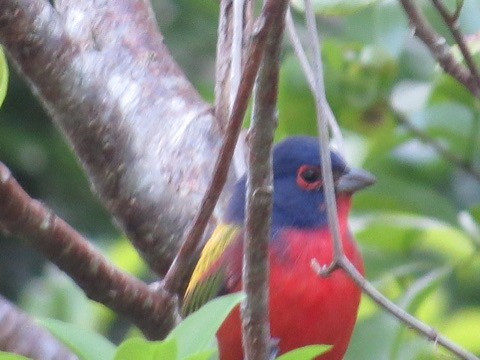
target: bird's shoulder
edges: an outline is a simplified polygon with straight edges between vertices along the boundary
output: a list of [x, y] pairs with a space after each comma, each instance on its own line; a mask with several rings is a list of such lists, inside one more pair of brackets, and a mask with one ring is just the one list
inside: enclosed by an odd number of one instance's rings
[[193, 273], [186, 291], [183, 303], [183, 314], [186, 315], [196, 310], [210, 300], [225, 293], [230, 292], [240, 280], [241, 276], [241, 265], [243, 249], [242, 235], [243, 231], [241, 226], [234, 224], [220, 224], [216, 228], [207, 242], [203, 250]]

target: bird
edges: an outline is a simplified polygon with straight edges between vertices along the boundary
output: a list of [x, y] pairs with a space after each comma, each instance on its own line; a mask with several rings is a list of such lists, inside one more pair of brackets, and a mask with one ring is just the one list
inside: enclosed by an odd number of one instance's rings
[[[318, 344], [333, 345], [331, 350], [316, 359], [323, 360], [341, 360], [346, 352], [355, 324], [361, 296], [361, 291], [343, 271], [335, 271], [327, 277], [321, 277], [312, 267], [312, 260], [317, 261], [320, 266], [328, 266], [333, 261], [333, 243], [328, 224], [325, 195], [321, 171], [320, 151], [318, 138], [307, 136], [288, 137], [273, 148], [273, 204], [268, 255], [269, 259], [269, 316], [271, 337], [277, 342], [277, 353], [281, 354], [303, 346]], [[242, 290], [243, 238], [245, 221], [246, 179], [245, 174], [234, 186], [227, 210], [202, 251], [185, 293], [182, 309], [184, 315], [188, 315], [213, 298]], [[364, 263], [358, 247], [348, 228], [348, 220], [353, 193], [375, 183], [375, 177], [365, 170], [350, 168], [337, 152], [330, 150], [332, 169], [341, 239], [345, 255], [360, 272], [364, 275]], [[228, 317], [217, 332], [220, 360], [243, 360], [240, 312], [238, 306]]]

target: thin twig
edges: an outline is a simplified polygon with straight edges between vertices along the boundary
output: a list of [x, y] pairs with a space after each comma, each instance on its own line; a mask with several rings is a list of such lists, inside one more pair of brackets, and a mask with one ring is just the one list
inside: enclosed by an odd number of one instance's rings
[[249, 42], [251, 39], [253, 28], [255, 21], [255, 11], [256, 0], [245, 0], [244, 21], [243, 45], [242, 62], [243, 67], [247, 59], [247, 51]]
[[445, 39], [438, 34], [431, 26], [415, 2], [410, 0], [400, 0], [400, 1], [408, 16], [415, 35], [421, 39], [428, 48], [437, 61], [444, 70], [467, 88], [475, 97], [480, 98], [480, 87], [468, 69], [462, 64], [456, 61], [447, 44]]
[[[337, 267], [343, 269], [349, 276], [361, 289], [367, 295], [381, 307], [386, 310], [409, 327], [424, 336], [428, 339], [450, 351], [461, 359], [470, 360], [480, 360], [475, 355], [462, 348], [442, 335], [436, 330], [417, 319], [388, 299], [366, 280], [349, 260], [345, 256], [337, 263]], [[325, 276], [322, 266], [315, 260], [312, 260], [312, 266], [319, 276]]]
[[233, 10], [232, 3], [233, 0], [221, 0], [220, 5], [219, 15], [218, 36], [216, 54], [215, 91], [215, 117], [220, 128], [224, 130], [227, 125], [230, 111], [229, 96], [231, 88], [231, 79], [230, 75], [232, 62], [231, 60], [232, 44], [232, 36], [233, 32], [232, 25], [233, 24], [232, 17]]
[[306, 54], [301, 43], [301, 41], [296, 30], [292, 14], [290, 7], [287, 11], [286, 24], [287, 32], [296, 55], [299, 61], [305, 76], [310, 88], [313, 92], [315, 88], [315, 80], [313, 72]]
[[[220, 128], [224, 132], [228, 124], [229, 118], [241, 76], [242, 62], [242, 55], [245, 49], [243, 47], [243, 36], [241, 32], [239, 33], [236, 25], [239, 14], [236, 13], [237, 1], [233, 6], [233, 0], [222, 0], [220, 6], [216, 60], [215, 89], [215, 117]], [[235, 173], [238, 179], [245, 172], [244, 143], [241, 137], [237, 143], [234, 153], [233, 162]]]
[[480, 169], [476, 169], [471, 162], [463, 159], [454, 153], [449, 150], [442, 144], [438, 141], [430, 136], [425, 132], [413, 124], [409, 121], [403, 116], [397, 113], [396, 117], [398, 122], [402, 125], [416, 137], [424, 143], [428, 145], [438, 154], [449, 163], [454, 165], [480, 182]]
[[147, 337], [154, 339], [165, 337], [178, 320], [177, 305], [173, 298], [165, 291], [157, 292], [151, 291], [148, 285], [134, 277], [121, 271], [112, 264], [81, 235], [41, 203], [29, 197], [16, 181], [6, 166], [0, 162], [0, 221], [0, 228], [13, 235], [23, 237], [31, 246], [39, 251], [48, 259], [74, 280], [90, 299], [101, 303], [129, 319], [144, 332]]
[[458, 17], [460, 12], [461, 7], [460, 5], [452, 15], [441, 0], [432, 0], [432, 2], [437, 9], [455, 40], [460, 49], [461, 52], [473, 79], [475, 80], [477, 87], [480, 87], [480, 76], [476, 65], [474, 61], [471, 53], [465, 41], [464, 36], [461, 31], [459, 25]]
[[[426, 325], [387, 299], [372, 286], [360, 273], [344, 254], [342, 246], [337, 215], [333, 183], [328, 145], [328, 137], [324, 133], [327, 127], [325, 117], [325, 113], [317, 110], [319, 120], [321, 153], [322, 157], [322, 174], [324, 181], [324, 190], [326, 194], [327, 211], [330, 230], [334, 243], [334, 259], [331, 265], [323, 269], [316, 260], [312, 258], [312, 267], [320, 277], [328, 276], [334, 270], [341, 269], [346, 272], [351, 279], [373, 300], [397, 318], [429, 339], [442, 346], [461, 358], [467, 360], [479, 360], [476, 356], [455, 344], [448, 339], [441, 335], [434, 329]], [[320, 72], [319, 74], [315, 73], [317, 95], [317, 108], [325, 108], [326, 97], [324, 91], [323, 80], [322, 61], [320, 55], [318, 38], [313, 33], [316, 28], [314, 15], [310, 0], [304, 0], [305, 4], [305, 9], [308, 27], [315, 56], [315, 70]]]
[[266, 45], [266, 39], [273, 22], [277, 20], [282, 12], [282, 2], [275, 0], [268, 0], [264, 5], [262, 12], [254, 27], [254, 31], [243, 73], [236, 99], [230, 117], [224, 140], [215, 164], [214, 173], [208, 189], [203, 198], [200, 209], [184, 242], [164, 279], [165, 288], [172, 293], [182, 294], [183, 290], [194, 265], [194, 257], [192, 256], [195, 252], [226, 181], [235, 146], [241, 127], [255, 79]]
[[244, 19], [244, 14], [245, 0], [233, 0], [233, 33], [231, 55], [231, 61], [232, 63], [230, 75], [231, 79], [231, 86], [229, 107], [231, 112], [233, 108], [240, 83], [242, 74], [242, 64]]
[[265, 51], [255, 84], [254, 102], [251, 126], [249, 132], [250, 151], [249, 156], [249, 169], [247, 181], [246, 217], [244, 245], [243, 288], [247, 296], [242, 305], [243, 347], [246, 360], [269, 359], [271, 352], [268, 314], [269, 274], [268, 247], [270, 236], [271, 217], [273, 194], [272, 153], [272, 145], [277, 124], [277, 105], [280, 53], [283, 35], [285, 12], [288, 5], [288, 0], [283, 0], [283, 10], [274, 23], [269, 33]]
[[339, 260], [344, 257], [343, 246], [341, 241], [334, 188], [329, 145], [328, 118], [331, 114], [327, 110], [327, 102], [324, 85], [323, 69], [320, 46], [320, 41], [318, 37], [314, 11], [311, 0], [304, 0], [305, 8], [305, 15], [313, 54], [314, 72], [314, 92], [316, 103], [317, 122], [319, 131], [320, 145], [320, 152], [322, 167], [322, 176], [327, 207], [327, 213], [329, 228], [333, 239], [334, 251], [334, 260], [332, 263], [331, 270], [335, 269]]
[[[247, 21], [246, 15], [249, 10], [250, 1], [242, 0], [234, 0], [233, 13], [233, 37], [231, 53], [231, 59], [232, 65], [230, 74], [231, 80], [231, 84], [229, 106], [229, 112], [233, 108], [242, 75], [242, 70], [245, 60], [244, 58], [246, 49], [249, 47], [245, 45], [245, 39], [250, 37], [250, 32], [246, 32]], [[244, 137], [240, 136], [235, 148], [233, 159], [233, 164], [237, 178], [239, 178], [246, 172], [245, 153], [245, 144]]]
[[[294, 23], [290, 7], [287, 11], [286, 24], [289, 37], [306, 78], [308, 84], [312, 92], [315, 94], [315, 77], [305, 52], [302, 45], [294, 24]], [[342, 156], [344, 152], [344, 142], [342, 133], [329, 104], [327, 101], [326, 106], [328, 124], [332, 133], [332, 144]]]

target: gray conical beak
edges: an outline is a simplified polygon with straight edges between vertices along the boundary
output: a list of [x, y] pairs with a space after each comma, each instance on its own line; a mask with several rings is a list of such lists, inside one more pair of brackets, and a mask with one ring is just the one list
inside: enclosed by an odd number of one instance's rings
[[376, 182], [376, 178], [370, 173], [362, 169], [351, 168], [343, 175], [338, 179], [336, 185], [336, 189], [337, 193], [353, 193], [366, 187], [370, 186]]

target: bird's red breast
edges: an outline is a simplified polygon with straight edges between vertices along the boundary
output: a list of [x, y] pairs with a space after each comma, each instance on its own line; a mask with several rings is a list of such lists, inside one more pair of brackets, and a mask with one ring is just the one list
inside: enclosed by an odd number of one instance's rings
[[[355, 323], [361, 295], [361, 291], [343, 271], [339, 270], [324, 278], [320, 277], [311, 266], [312, 259], [316, 259], [320, 265], [328, 266], [333, 261], [333, 245], [330, 234], [327, 228], [309, 230], [285, 229], [275, 235], [269, 251], [270, 263], [270, 315], [271, 337], [279, 340], [280, 354], [303, 346], [317, 344], [333, 345], [333, 349], [318, 359], [325, 360], [341, 360], [346, 351]], [[219, 330], [218, 335], [221, 360], [243, 360], [241, 338], [241, 325], [238, 307], [230, 315]], [[338, 206], [343, 247], [346, 255], [359, 271], [364, 272], [362, 257], [347, 228], [347, 217], [350, 199], [339, 199]], [[235, 290], [242, 289], [239, 282]]]

